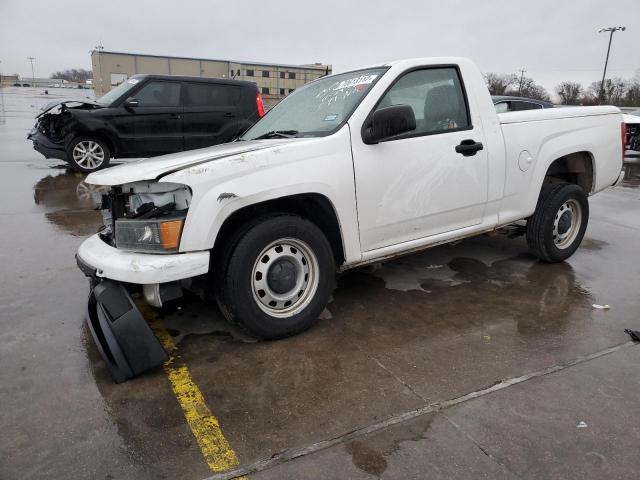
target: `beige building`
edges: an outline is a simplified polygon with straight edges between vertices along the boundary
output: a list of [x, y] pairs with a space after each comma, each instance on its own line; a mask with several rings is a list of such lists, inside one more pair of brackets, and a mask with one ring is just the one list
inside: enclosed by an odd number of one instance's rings
[[223, 78], [229, 78], [255, 82], [262, 94], [266, 106], [272, 106], [298, 87], [332, 72], [332, 66], [318, 63], [307, 65], [287, 65], [253, 62], [240, 62], [229, 60], [202, 59], [113, 52], [95, 49], [92, 53], [93, 84], [96, 97], [101, 96], [131, 76], [137, 74], [157, 74]]
[[0, 87], [7, 86], [11, 86], [15, 83], [22, 82], [20, 82], [20, 78], [18, 74], [8, 75], [4, 74], [0, 74]]

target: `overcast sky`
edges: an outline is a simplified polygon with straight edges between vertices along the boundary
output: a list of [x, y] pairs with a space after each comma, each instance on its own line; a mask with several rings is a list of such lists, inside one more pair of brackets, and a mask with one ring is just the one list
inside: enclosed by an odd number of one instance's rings
[[609, 34], [597, 33], [599, 27], [625, 25], [628, 30], [615, 34], [607, 76], [631, 77], [640, 70], [640, 0], [438, 0], [385, 0], [328, 0], [200, 1], [122, 0], [90, 1], [23, 1], [0, 0], [0, 72], [32, 76], [27, 56], [35, 56], [36, 77], [48, 77], [52, 72], [69, 68], [91, 68], [89, 51], [101, 41], [105, 50], [166, 55], [296, 64], [322, 62], [334, 64], [334, 72], [400, 58], [423, 56], [459, 55], [474, 59], [484, 72], [515, 73], [524, 66], [526, 74], [551, 91], [560, 80], [574, 80], [587, 85], [601, 76]]

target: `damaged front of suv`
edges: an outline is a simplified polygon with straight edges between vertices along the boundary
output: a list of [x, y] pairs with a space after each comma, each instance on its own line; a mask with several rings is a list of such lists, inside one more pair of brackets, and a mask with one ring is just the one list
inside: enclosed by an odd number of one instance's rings
[[55, 101], [45, 105], [37, 116], [35, 125], [26, 137], [33, 142], [33, 148], [47, 158], [52, 158], [69, 161], [67, 149], [69, 140], [78, 131], [79, 123], [82, 122], [83, 114], [104, 107], [99, 103], [87, 100], [71, 100]]

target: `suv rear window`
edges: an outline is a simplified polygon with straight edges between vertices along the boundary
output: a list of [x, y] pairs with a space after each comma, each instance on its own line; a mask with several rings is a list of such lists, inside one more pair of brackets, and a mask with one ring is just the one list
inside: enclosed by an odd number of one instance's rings
[[236, 106], [240, 103], [241, 93], [241, 87], [229, 85], [200, 83], [186, 83], [185, 106], [220, 107]]
[[176, 107], [180, 105], [180, 83], [175, 82], [155, 81], [151, 81], [145, 85], [134, 95], [137, 100], [140, 107]]

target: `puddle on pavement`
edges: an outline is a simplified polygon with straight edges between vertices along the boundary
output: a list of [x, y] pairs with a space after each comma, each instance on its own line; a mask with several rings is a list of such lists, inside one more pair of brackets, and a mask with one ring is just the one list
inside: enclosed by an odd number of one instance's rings
[[100, 212], [96, 210], [96, 204], [94, 200], [94, 195], [103, 192], [104, 188], [91, 185], [85, 182], [86, 175], [81, 173], [68, 170], [45, 176], [34, 185], [34, 203], [42, 209], [48, 222], [64, 233], [74, 236], [87, 236], [96, 232], [102, 223]]
[[353, 464], [362, 471], [379, 478], [385, 471], [388, 465], [386, 459], [400, 450], [404, 442], [419, 442], [426, 438], [435, 414], [429, 414], [390, 428], [374, 434], [368, 435], [360, 439], [352, 441], [344, 445], [345, 451], [351, 455]]

